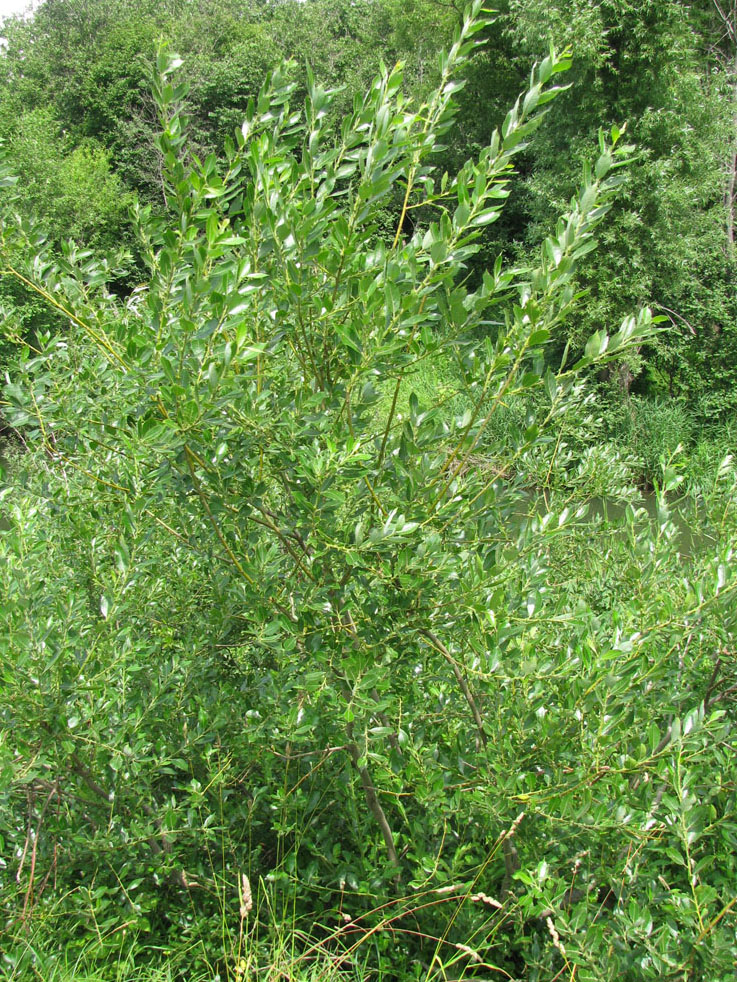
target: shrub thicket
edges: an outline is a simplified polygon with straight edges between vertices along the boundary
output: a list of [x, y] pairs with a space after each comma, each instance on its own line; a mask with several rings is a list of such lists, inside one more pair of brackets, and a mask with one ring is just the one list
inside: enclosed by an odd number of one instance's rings
[[[501, 975], [579, 980], [732, 977], [734, 856], [733, 613], [733, 472], [726, 466], [718, 487], [722, 546], [687, 569], [680, 562], [664, 496], [655, 528], [629, 506], [625, 534], [613, 539], [552, 484], [548, 498], [530, 498], [524, 460], [557, 459], [559, 425], [586, 397], [581, 374], [651, 336], [648, 310], [590, 338], [581, 359], [552, 361], [550, 343], [575, 307], [574, 270], [593, 244], [628, 155], [614, 129], [531, 269], [490, 268], [474, 291], [463, 281], [466, 264], [509, 196], [513, 161], [541, 121], [570, 57], [553, 53], [532, 70], [529, 86], [481, 153], [453, 175], [434, 173], [433, 160], [452, 125], [460, 79], [484, 23], [477, 0], [439, 63], [441, 82], [420, 107], [403, 98], [401, 69], [384, 70], [336, 130], [330, 122], [332, 94], [311, 81], [305, 109], [292, 105], [289, 75], [274, 72], [221, 161], [189, 154], [177, 59], [161, 50], [154, 84], [168, 215], [139, 210], [137, 226], [148, 279], [123, 301], [108, 291], [109, 267], [71, 245], [60, 258], [6, 212], [2, 229], [2, 271], [62, 316], [64, 330], [38, 333], [18, 354], [4, 390], [6, 416], [23, 448], [2, 495], [9, 525], [2, 538], [2, 672], [0, 768], [0, 913], [18, 974], [41, 956], [21, 940], [34, 927], [67, 949], [118, 957], [134, 936], [142, 949], [177, 948], [190, 973], [198, 963], [237, 979], [264, 958], [287, 918], [292, 960], [364, 961], [393, 978]], [[415, 393], [414, 378], [430, 358], [449, 364], [449, 391]], [[495, 418], [508, 403], [528, 406], [514, 441], [493, 440]], [[382, 234], [385, 199], [399, 187], [404, 207], [394, 235]], [[597, 567], [581, 588], [583, 562]]]

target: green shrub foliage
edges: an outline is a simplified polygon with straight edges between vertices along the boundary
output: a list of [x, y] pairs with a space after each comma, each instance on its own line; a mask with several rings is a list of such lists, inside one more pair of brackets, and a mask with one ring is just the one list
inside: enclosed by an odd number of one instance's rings
[[[321, 950], [349, 954], [362, 944], [393, 978], [504, 974], [532, 979], [728, 978], [734, 956], [734, 739], [731, 723], [734, 579], [728, 549], [683, 569], [665, 497], [653, 527], [629, 505], [623, 537], [581, 523], [584, 512], [561, 492], [539, 501], [526, 492], [525, 458], [556, 460], [556, 431], [586, 398], [580, 375], [652, 337], [649, 310], [592, 336], [579, 360], [545, 358], [577, 299], [572, 277], [612, 199], [629, 152], [614, 129], [531, 269], [507, 269], [498, 261], [471, 290], [463, 271], [510, 194], [515, 156], [528, 145], [569, 64], [568, 52], [547, 56], [489, 144], [451, 176], [432, 168], [453, 123], [456, 94], [485, 22], [476, 0], [438, 64], [439, 83], [421, 106], [403, 97], [401, 66], [383, 70], [341, 123], [331, 122], [334, 95], [310, 80], [304, 105], [294, 104], [289, 65], [270, 76], [221, 161], [189, 149], [178, 58], [161, 49], [154, 80], [167, 217], [142, 207], [135, 218], [148, 278], [122, 300], [108, 290], [110, 267], [72, 244], [58, 257], [7, 210], [2, 225], [2, 273], [53, 310], [62, 326], [21, 347], [4, 389], [4, 413], [19, 449], [3, 494], [0, 792], [0, 915], [9, 937], [41, 922], [73, 943], [119, 952], [127, 932], [153, 945], [175, 943], [234, 978], [223, 936], [244, 934], [243, 874], [270, 899], [261, 924], [288, 908]], [[431, 358], [451, 366], [452, 391], [415, 393], [415, 381]], [[733, 472], [726, 465], [717, 487], [723, 542], [733, 528]], [[514, 441], [494, 439], [496, 417], [510, 404], [529, 407]], [[398, 224], [387, 234], [385, 203], [397, 192], [403, 204]], [[597, 567], [585, 590], [578, 586], [587, 557]]]

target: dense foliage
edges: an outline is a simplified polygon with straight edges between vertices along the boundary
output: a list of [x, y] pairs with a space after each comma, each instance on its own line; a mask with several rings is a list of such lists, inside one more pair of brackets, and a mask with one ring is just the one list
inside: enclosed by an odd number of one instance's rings
[[[50, 978], [87, 960], [107, 977], [170, 960], [162, 978], [332, 977], [350, 967], [362, 978], [732, 979], [735, 965], [735, 544], [737, 475], [729, 457], [702, 466], [698, 504], [674, 506], [683, 457], [662, 451], [731, 404], [730, 369], [709, 391], [690, 337], [663, 328], [641, 302], [666, 284], [695, 308], [707, 293], [721, 321], [698, 321], [723, 358], [733, 329], [713, 293], [732, 269], [712, 156], [693, 164], [702, 198], [688, 205], [682, 158], [667, 189], [657, 183], [657, 143], [625, 145], [620, 126], [592, 133], [594, 115], [625, 107], [666, 144], [677, 104], [703, 129], [682, 136], [717, 155], [716, 138], [688, 86], [703, 82], [684, 45], [701, 12], [672, 2], [648, 5], [665, 70], [658, 125], [639, 105], [643, 77], [622, 78], [636, 48], [627, 23], [642, 16], [625, 4], [510, 5], [502, 22], [447, 7], [308, 3], [259, 6], [117, 3], [46, 3], [30, 23], [11, 23], [3, 63], [0, 265], [6, 364], [2, 410], [8, 437], [0, 553], [0, 945], [8, 978]], [[552, 47], [492, 133], [471, 118], [483, 92], [506, 98], [526, 49], [571, 31], [583, 42], [582, 67]], [[285, 61], [257, 90], [264, 67], [299, 43], [314, 47], [315, 72]], [[366, 81], [379, 37], [413, 56]], [[151, 68], [136, 56], [163, 31], [184, 42], [185, 64], [163, 42]], [[682, 401], [661, 404], [629, 392], [642, 364], [652, 386]], [[675, 247], [661, 232], [698, 211], [702, 223]], [[640, 507], [635, 484], [645, 468], [655, 488], [651, 513]], [[686, 269], [691, 251], [714, 266], [714, 283]], [[449, 49], [433, 60], [424, 11]], [[42, 192], [17, 178], [38, 173]]]

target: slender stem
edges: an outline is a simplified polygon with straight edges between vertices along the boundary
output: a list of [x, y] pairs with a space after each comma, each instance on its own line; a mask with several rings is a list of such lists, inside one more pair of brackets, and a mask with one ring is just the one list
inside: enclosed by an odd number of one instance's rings
[[189, 447], [185, 446], [185, 455], [188, 467], [193, 484], [216, 535], [232, 563], [238, 572], [251, 586], [255, 585], [253, 578], [247, 573], [231, 549], [211, 511], [207, 498], [196, 475], [193, 464], [194, 456]]
[[44, 289], [27, 278], [12, 266], [8, 266], [5, 270], [0, 270], [0, 273], [9, 273], [39, 295], [50, 305], [56, 309], [87, 333], [90, 337], [127, 371], [128, 367], [125, 362], [112, 346], [111, 343], [59, 302]]
[[487, 736], [483, 727], [483, 721], [474, 696], [456, 661], [442, 642], [430, 631], [426, 629], [420, 629], [419, 633], [429, 641], [451, 666], [457, 681], [473, 715], [482, 745], [487, 748]]
[[[349, 743], [348, 748], [352, 763], [359, 775], [366, 800], [369, 809], [379, 825], [387, 850], [388, 857], [391, 863], [397, 865], [399, 861], [394, 842], [393, 834], [385, 813], [377, 795], [370, 773], [365, 765], [360, 764], [361, 759], [358, 747], [353, 738], [353, 723], [347, 723], [346, 730]], [[396, 878], [398, 881], [399, 873]]]

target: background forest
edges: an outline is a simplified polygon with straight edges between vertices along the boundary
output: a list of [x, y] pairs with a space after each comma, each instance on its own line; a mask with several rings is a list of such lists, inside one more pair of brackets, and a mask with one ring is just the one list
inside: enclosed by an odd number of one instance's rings
[[735, 615], [737, 320], [735, 237], [737, 182], [737, 5], [709, 0], [508, 0], [492, 11], [438, 0], [45, 0], [29, 19], [9, 18], [0, 27], [0, 508], [0, 977], [15, 980], [407, 979], [733, 980], [736, 966]]

